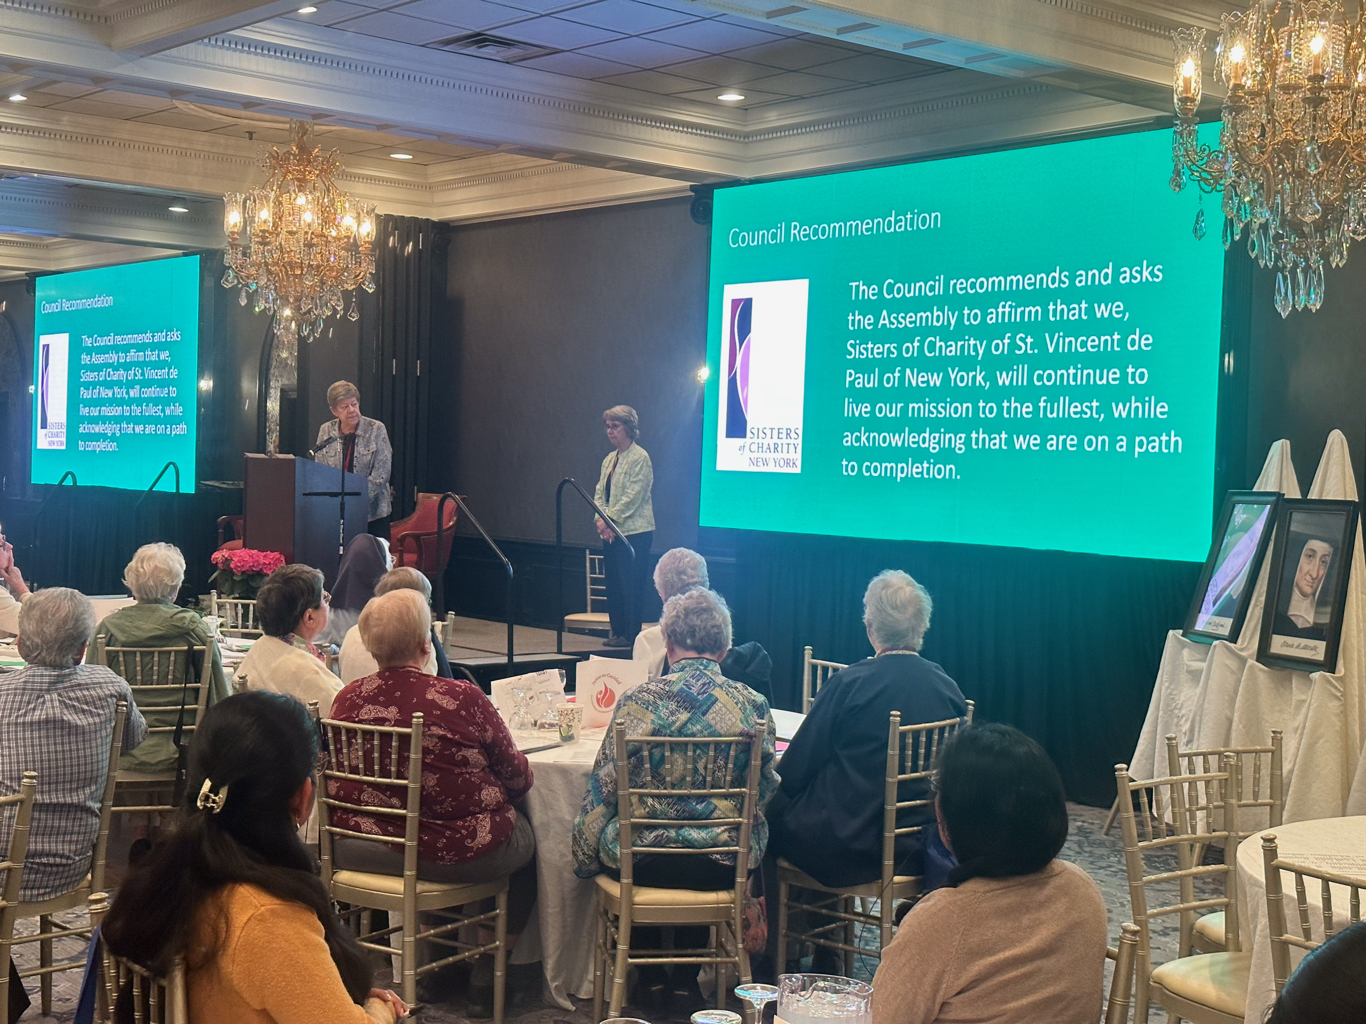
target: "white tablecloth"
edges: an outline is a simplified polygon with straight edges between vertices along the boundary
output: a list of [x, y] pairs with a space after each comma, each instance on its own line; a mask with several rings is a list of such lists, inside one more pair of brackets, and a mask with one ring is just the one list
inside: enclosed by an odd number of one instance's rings
[[[1262, 836], [1268, 832], [1277, 836], [1278, 852], [1281, 858], [1341, 874], [1366, 876], [1366, 815], [1294, 822], [1251, 835], [1241, 843], [1237, 855], [1240, 935], [1243, 949], [1252, 953], [1245, 1018], [1249, 1022], [1261, 1022], [1275, 999], [1266, 902]], [[1311, 880], [1305, 887], [1314, 939], [1324, 939], [1319, 884]], [[1287, 925], [1292, 929], [1298, 928], [1293, 875], [1282, 873], [1282, 887], [1287, 895]], [[1334, 886], [1332, 895], [1337, 929], [1347, 924], [1348, 890]], [[1304, 953], [1291, 947], [1292, 965], [1298, 965]]]
[[538, 901], [535, 916], [510, 958], [516, 963], [543, 962], [546, 1001], [571, 1011], [574, 1007], [568, 996], [591, 999], [597, 899], [595, 882], [574, 876], [571, 843], [572, 826], [586, 793], [589, 773], [607, 729], [584, 729], [578, 742], [528, 755], [535, 779], [523, 807], [535, 831], [537, 850]]

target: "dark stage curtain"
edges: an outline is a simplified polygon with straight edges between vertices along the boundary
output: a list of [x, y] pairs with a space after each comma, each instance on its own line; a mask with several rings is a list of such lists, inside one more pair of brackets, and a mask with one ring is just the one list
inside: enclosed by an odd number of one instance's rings
[[395, 521], [413, 511], [416, 489], [427, 485], [429, 458], [429, 409], [430, 353], [433, 334], [446, 331], [444, 312], [449, 227], [423, 218], [384, 216], [379, 218], [376, 249], [377, 327], [362, 355], [363, 374], [370, 379], [361, 382], [363, 395], [377, 395], [379, 405], [373, 414], [386, 423], [393, 449], [392, 484], [395, 494], [393, 517]]
[[862, 594], [871, 577], [885, 568], [905, 569], [929, 590], [935, 605], [923, 655], [941, 664], [976, 705], [980, 719], [1014, 724], [1043, 744], [1057, 764], [1072, 799], [1101, 807], [1114, 801], [1114, 764], [1129, 760], [1145, 715], [1167, 630], [1180, 626], [1198, 578], [1199, 564], [1002, 548], [857, 540], [769, 534], [740, 534], [736, 547], [735, 640], [759, 640], [774, 658], [774, 694], [779, 707], [800, 709], [801, 647], [809, 644], [818, 658], [847, 662], [871, 655], [862, 622]]

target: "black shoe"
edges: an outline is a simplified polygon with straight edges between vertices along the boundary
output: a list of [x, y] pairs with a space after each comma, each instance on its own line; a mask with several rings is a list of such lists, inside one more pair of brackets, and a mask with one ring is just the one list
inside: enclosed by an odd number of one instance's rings
[[813, 951], [812, 964], [812, 973], [838, 976], [842, 976], [844, 971], [844, 964], [843, 957], [835, 951], [822, 946], [816, 946]]
[[152, 850], [152, 843], [150, 839], [143, 837], [137, 839], [131, 844], [128, 856], [128, 863], [129, 867], [134, 867]]
[[629, 648], [633, 646], [633, 641], [625, 637], [613, 635], [603, 642], [603, 646], [609, 648]]
[[667, 969], [661, 966], [647, 964], [638, 968], [636, 978], [629, 995], [628, 1002], [639, 1011], [656, 1016], [663, 1016], [669, 1008], [670, 985]]
[[417, 980], [417, 1000], [424, 1004], [441, 1004], [449, 1002], [469, 988], [470, 968], [466, 961], [449, 964], [421, 976]]
[[701, 992], [697, 978], [697, 968], [693, 965], [679, 965], [674, 970], [669, 1009], [672, 1015], [689, 1017], [694, 1013], [707, 1005], [707, 1001]]

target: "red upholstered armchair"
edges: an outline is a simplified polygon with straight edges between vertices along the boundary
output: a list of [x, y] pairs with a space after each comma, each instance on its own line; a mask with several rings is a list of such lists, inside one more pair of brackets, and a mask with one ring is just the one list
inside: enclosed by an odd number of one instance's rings
[[[220, 517], [217, 522], [218, 534], [218, 550], [229, 549], [241, 549], [244, 532], [244, 515], [229, 515]], [[226, 537], [226, 530], [231, 530], [233, 535], [231, 538]]]
[[452, 501], [447, 502], [443, 511], [441, 550], [437, 551], [437, 511], [441, 495], [433, 493], [420, 493], [415, 511], [406, 518], [391, 524], [391, 550], [395, 567], [408, 566], [416, 568], [436, 584], [443, 574], [449, 559], [459, 507]]

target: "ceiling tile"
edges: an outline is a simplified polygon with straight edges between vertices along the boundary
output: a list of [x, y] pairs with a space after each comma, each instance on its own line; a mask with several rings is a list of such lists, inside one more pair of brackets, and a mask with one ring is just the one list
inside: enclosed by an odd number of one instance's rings
[[747, 88], [740, 90], [745, 96], [745, 101], [723, 102], [717, 100], [719, 90], [714, 87], [709, 89], [676, 94], [680, 98], [688, 99], [720, 107], [749, 108], [767, 103], [790, 100], [792, 97]]
[[690, 60], [703, 56], [699, 51], [669, 45], [641, 37], [630, 37], [586, 48], [583, 52], [605, 59], [643, 68], [648, 68]]
[[583, 0], [506, 0], [507, 4], [535, 14], [545, 14], [583, 5]]
[[568, 19], [611, 29], [624, 34], [639, 34], [675, 25], [697, 19], [695, 15], [691, 16], [636, 0], [599, 0], [593, 3], [564, 12], [563, 17]]
[[594, 79], [629, 73], [636, 70], [629, 66], [576, 52], [561, 52], [517, 62], [521, 65], [533, 67], [546, 71], [583, 79]]
[[215, 118], [208, 118], [174, 108], [142, 114], [132, 119], [141, 122], [201, 132], [208, 132], [223, 126], [223, 121]]
[[447, 37], [452, 33], [449, 28], [432, 21], [410, 17], [387, 11], [381, 11], [337, 23], [336, 28], [400, 42], [423, 44]]
[[632, 73], [605, 79], [609, 83], [663, 95], [669, 95], [695, 91], [702, 85], [697, 81], [655, 71], [637, 71]]
[[[779, 75], [743, 83], [757, 90], [778, 93], [794, 97], [806, 97], [820, 95], [849, 87], [848, 83], [816, 75], [797, 72], [788, 72]], [[742, 86], [741, 91], [746, 91]]]
[[774, 73], [771, 67], [751, 63], [728, 56], [709, 56], [700, 59], [670, 66], [667, 70], [671, 73], [694, 79], [701, 82], [722, 86], [727, 86], [768, 76]]
[[864, 83], [872, 83], [913, 78], [949, 70], [947, 65], [940, 65], [909, 57], [900, 57], [875, 53], [864, 53], [830, 63], [820, 65], [814, 69], [818, 74]]
[[28, 98], [21, 104], [9, 104], [16, 108], [22, 106], [45, 107], [52, 106], [64, 102], [66, 98], [59, 95], [41, 92], [30, 88], [21, 91]]
[[347, 18], [360, 16], [372, 13], [374, 8], [369, 5], [363, 5], [363, 0], [329, 0], [329, 2], [319, 5], [317, 12], [307, 15], [292, 13], [285, 16], [289, 20], [315, 24], [330, 25]]
[[702, 20], [649, 33], [648, 38], [674, 45], [689, 47], [710, 54], [716, 54], [773, 41], [775, 37], [763, 32], [728, 24], [715, 20]]
[[38, 87], [32, 91], [74, 98], [99, 91], [98, 87], [76, 82], [63, 82], [59, 81], [49, 83]]
[[394, 13], [405, 16], [421, 18], [455, 28], [471, 30], [484, 30], [492, 27], [527, 18], [527, 12], [487, 0], [415, 0], [394, 9]]
[[539, 17], [508, 26], [497, 34], [513, 39], [562, 50], [577, 49], [617, 38], [618, 33], [596, 27], [552, 17]]
[[798, 71], [819, 65], [849, 58], [852, 54], [846, 49], [807, 39], [783, 38], [733, 52], [731, 56], [787, 70]]
[[[349, 155], [384, 161], [393, 165], [406, 167], [440, 162], [440, 158], [432, 154], [422, 152], [406, 147], [383, 146], [355, 151]], [[391, 156], [393, 152], [408, 152], [412, 159], [401, 161], [393, 160]]]
[[116, 90], [105, 89], [96, 94], [85, 98], [127, 106], [137, 107], [144, 111], [164, 109], [173, 105], [171, 100], [164, 96], [150, 96], [146, 94]]
[[61, 110], [120, 120], [126, 120], [149, 112], [146, 108], [125, 104], [104, 102], [92, 97], [65, 100], [49, 105], [51, 109]]
[[757, 20], [736, 15], [724, 15], [714, 19], [729, 24], [759, 29], [780, 36], [797, 36], [805, 34], [799, 30], [787, 28], [774, 22]]

